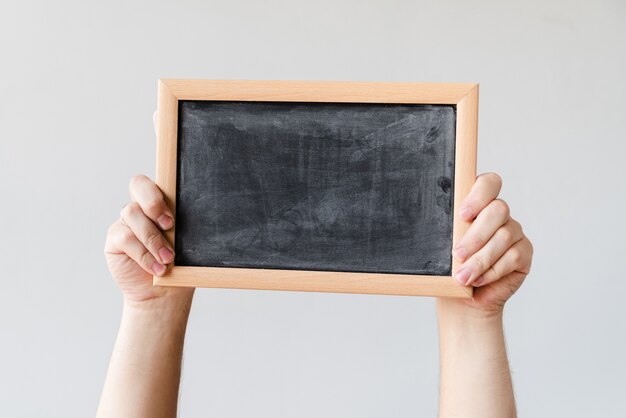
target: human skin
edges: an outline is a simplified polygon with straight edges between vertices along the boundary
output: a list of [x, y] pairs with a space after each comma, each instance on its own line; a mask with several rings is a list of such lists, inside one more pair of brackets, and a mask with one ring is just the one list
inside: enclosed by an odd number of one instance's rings
[[122, 216], [109, 228], [105, 246], [105, 257], [112, 275], [123, 294], [124, 301], [122, 318], [96, 417], [176, 417], [184, 338], [194, 292], [193, 288], [155, 287], [151, 284], [153, 274], [162, 275], [167, 265], [173, 261], [173, 250], [161, 232], [173, 226], [172, 215], [156, 185], [145, 176], [135, 176], [130, 183], [131, 202], [122, 209]]
[[455, 277], [460, 283], [474, 286], [473, 299], [438, 298], [437, 305], [440, 345], [440, 385], [439, 418], [461, 417], [502, 418], [516, 417], [515, 402], [505, 346], [502, 320], [505, 303], [521, 286], [531, 267], [533, 248], [518, 222], [511, 218], [508, 204], [497, 198], [502, 186], [501, 178], [497, 174], [488, 173], [478, 177], [471, 191], [460, 206], [460, 215], [473, 224], [453, 250], [453, 256], [461, 263]]
[[[176, 417], [184, 338], [194, 292], [194, 288], [156, 287], [152, 285], [152, 274], [162, 275], [174, 259], [173, 249], [162, 233], [173, 227], [174, 219], [172, 212], [165, 202], [161, 191], [148, 177], [140, 175], [132, 178], [129, 185], [130, 201], [122, 210], [120, 216], [108, 229], [104, 250], [105, 256], [110, 271], [124, 298], [122, 318], [97, 412], [97, 417], [155, 417]], [[156, 128], [156, 112], [153, 119]]]
[[[129, 185], [131, 200], [108, 230], [104, 252], [109, 269], [124, 298], [122, 318], [97, 412], [97, 417], [176, 417], [184, 338], [194, 292], [192, 288], [156, 287], [152, 286], [152, 275], [163, 275], [174, 259], [173, 249], [162, 233], [173, 227], [174, 218], [159, 189], [148, 177], [140, 175], [132, 178]], [[475, 285], [473, 299], [438, 298], [437, 303], [441, 359], [439, 414], [440, 418], [459, 417], [515, 417], [515, 405], [504, 341], [502, 318], [505, 303], [521, 285], [529, 271], [532, 258], [532, 246], [518, 222], [511, 218], [508, 205], [497, 198], [502, 184], [500, 177], [490, 172], [480, 176], [460, 208], [461, 216], [473, 224], [454, 249], [453, 256], [462, 262], [456, 276], [460, 285]]]

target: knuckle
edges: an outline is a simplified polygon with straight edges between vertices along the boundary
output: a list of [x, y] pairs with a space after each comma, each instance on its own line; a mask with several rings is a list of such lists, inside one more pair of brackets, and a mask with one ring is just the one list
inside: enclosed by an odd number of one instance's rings
[[502, 179], [500, 175], [494, 172], [490, 172], [485, 174], [486, 178], [496, 186], [497, 188], [501, 188], [502, 184]]
[[525, 279], [527, 275], [528, 276], [530, 274], [532, 262], [529, 262], [526, 266], [524, 270], [522, 272], [524, 276], [523, 278]]
[[145, 243], [149, 248], [158, 249], [160, 246], [162, 240], [162, 236], [160, 233], [156, 232], [149, 232], [146, 237]]
[[508, 204], [504, 201], [500, 199], [495, 199], [491, 204], [491, 209], [493, 213], [504, 218], [507, 218], [510, 214], [510, 209]]
[[155, 261], [154, 257], [147, 251], [140, 256], [139, 263], [143, 266], [148, 269], [152, 269], [152, 265]]
[[118, 228], [118, 222], [120, 221], [117, 221], [113, 223], [108, 227], [106, 235], [107, 235], [107, 238], [109, 238], [115, 235], [116, 231]]
[[132, 241], [134, 237], [134, 233], [129, 228], [125, 227], [127, 228], [121, 228], [119, 233], [118, 236], [118, 241], [121, 246], [128, 246]]
[[510, 226], [511, 230], [517, 234], [518, 236], [523, 237], [524, 235], [522, 227], [520, 223], [514, 219], [511, 218], [509, 221]]
[[103, 248], [104, 253], [106, 254], [109, 250], [110, 249], [112, 244], [113, 236], [112, 226], [110, 226], [107, 231]]
[[497, 235], [498, 233], [498, 238], [504, 243], [508, 245], [509, 245], [513, 242], [514, 238], [514, 234], [511, 228], [503, 227], [502, 227], [498, 230]]
[[530, 270], [532, 263], [533, 255], [533, 251], [534, 251], [532, 243], [527, 239], [524, 240], [524, 241], [526, 245], [526, 249], [524, 253], [525, 254], [524, 261], [524, 265], [526, 273], [530, 272]]
[[161, 199], [157, 197], [154, 197], [150, 199], [145, 203], [145, 211], [148, 213], [155, 214], [161, 211], [162, 205], [162, 199]]
[[471, 235], [466, 238], [466, 242], [468, 243], [470, 248], [475, 250], [481, 248], [485, 245], [486, 241], [481, 236], [477, 235]]
[[105, 253], [111, 251], [121, 251], [126, 252], [128, 248], [132, 241], [134, 235], [130, 229], [124, 225], [118, 220], [109, 227], [107, 235], [105, 242]]
[[501, 275], [494, 266], [491, 266], [484, 275], [489, 283], [499, 279]]
[[137, 202], [130, 202], [123, 208], [122, 212], [125, 218], [131, 216], [136, 215], [141, 212], [141, 209]]
[[489, 266], [488, 266], [486, 261], [483, 256], [479, 255], [476, 255], [472, 258], [474, 259], [474, 263], [476, 267], [478, 272], [483, 272], [487, 270]]
[[129, 183], [129, 188], [132, 189], [139, 185], [140, 184], [148, 178], [145, 175], [141, 174], [131, 177]]
[[511, 259], [516, 265], [520, 263], [522, 261], [523, 257], [522, 251], [517, 247], [514, 247], [509, 250]]

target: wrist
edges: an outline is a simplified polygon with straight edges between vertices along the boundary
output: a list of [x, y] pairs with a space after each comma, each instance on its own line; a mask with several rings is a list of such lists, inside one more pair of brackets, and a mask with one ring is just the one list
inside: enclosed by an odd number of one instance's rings
[[161, 296], [149, 299], [138, 301], [131, 298], [124, 298], [123, 311], [123, 321], [125, 322], [150, 325], [151, 327], [185, 329], [188, 318], [191, 308], [193, 297], [193, 289], [185, 289], [185, 292], [164, 292]]
[[480, 310], [466, 304], [464, 300], [437, 300], [440, 351], [440, 417], [456, 416], [487, 417], [515, 416], [515, 408], [502, 324], [502, 310]]
[[184, 309], [190, 307], [192, 302], [195, 288], [162, 288], [157, 296], [144, 299], [137, 299], [132, 296], [124, 295], [124, 309], [127, 310], [140, 312], [155, 312], [170, 311], [180, 309]]
[[437, 298], [437, 315], [440, 328], [454, 328], [479, 330], [484, 329], [502, 328], [503, 308], [483, 310], [474, 308], [463, 301], [450, 298]]

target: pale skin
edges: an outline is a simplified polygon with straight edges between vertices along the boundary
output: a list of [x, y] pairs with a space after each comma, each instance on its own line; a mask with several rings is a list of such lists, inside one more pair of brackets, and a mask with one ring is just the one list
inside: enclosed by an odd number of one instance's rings
[[[474, 286], [474, 297], [470, 299], [438, 298], [437, 305], [441, 355], [439, 417], [498, 418], [517, 416], [505, 345], [502, 318], [505, 303], [519, 288], [530, 270], [533, 248], [518, 222], [511, 218], [508, 205], [498, 198], [502, 184], [500, 177], [492, 172], [478, 177], [471, 191], [460, 207], [461, 216], [473, 224], [453, 250], [453, 256], [462, 263], [455, 277], [461, 283]], [[162, 232], [173, 227], [174, 218], [159, 189], [147, 176], [132, 177], [129, 187], [131, 201], [124, 207], [120, 216], [109, 228], [105, 245], [105, 256], [110, 271], [123, 295], [124, 301], [123, 315], [97, 412], [97, 417], [176, 417], [184, 338], [194, 290], [189, 288], [153, 287], [152, 275], [163, 275], [174, 258], [173, 250]]]

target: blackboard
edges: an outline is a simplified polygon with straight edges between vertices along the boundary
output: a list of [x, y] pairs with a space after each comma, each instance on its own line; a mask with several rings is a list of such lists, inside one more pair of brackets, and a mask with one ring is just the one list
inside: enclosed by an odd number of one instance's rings
[[471, 225], [459, 216], [458, 205], [468, 194], [476, 178], [476, 157], [478, 85], [470, 83], [396, 83], [307, 81], [160, 80], [157, 128], [157, 184], [175, 215], [174, 227], [163, 233], [175, 249], [175, 259], [164, 275], [152, 277], [154, 285], [274, 290], [471, 297], [471, 286], [460, 286], [452, 277], [460, 265], [450, 251]]
[[456, 112], [453, 105], [186, 101], [179, 103], [178, 130], [176, 265], [191, 266], [240, 267], [444, 275], [451, 274], [452, 217]]

